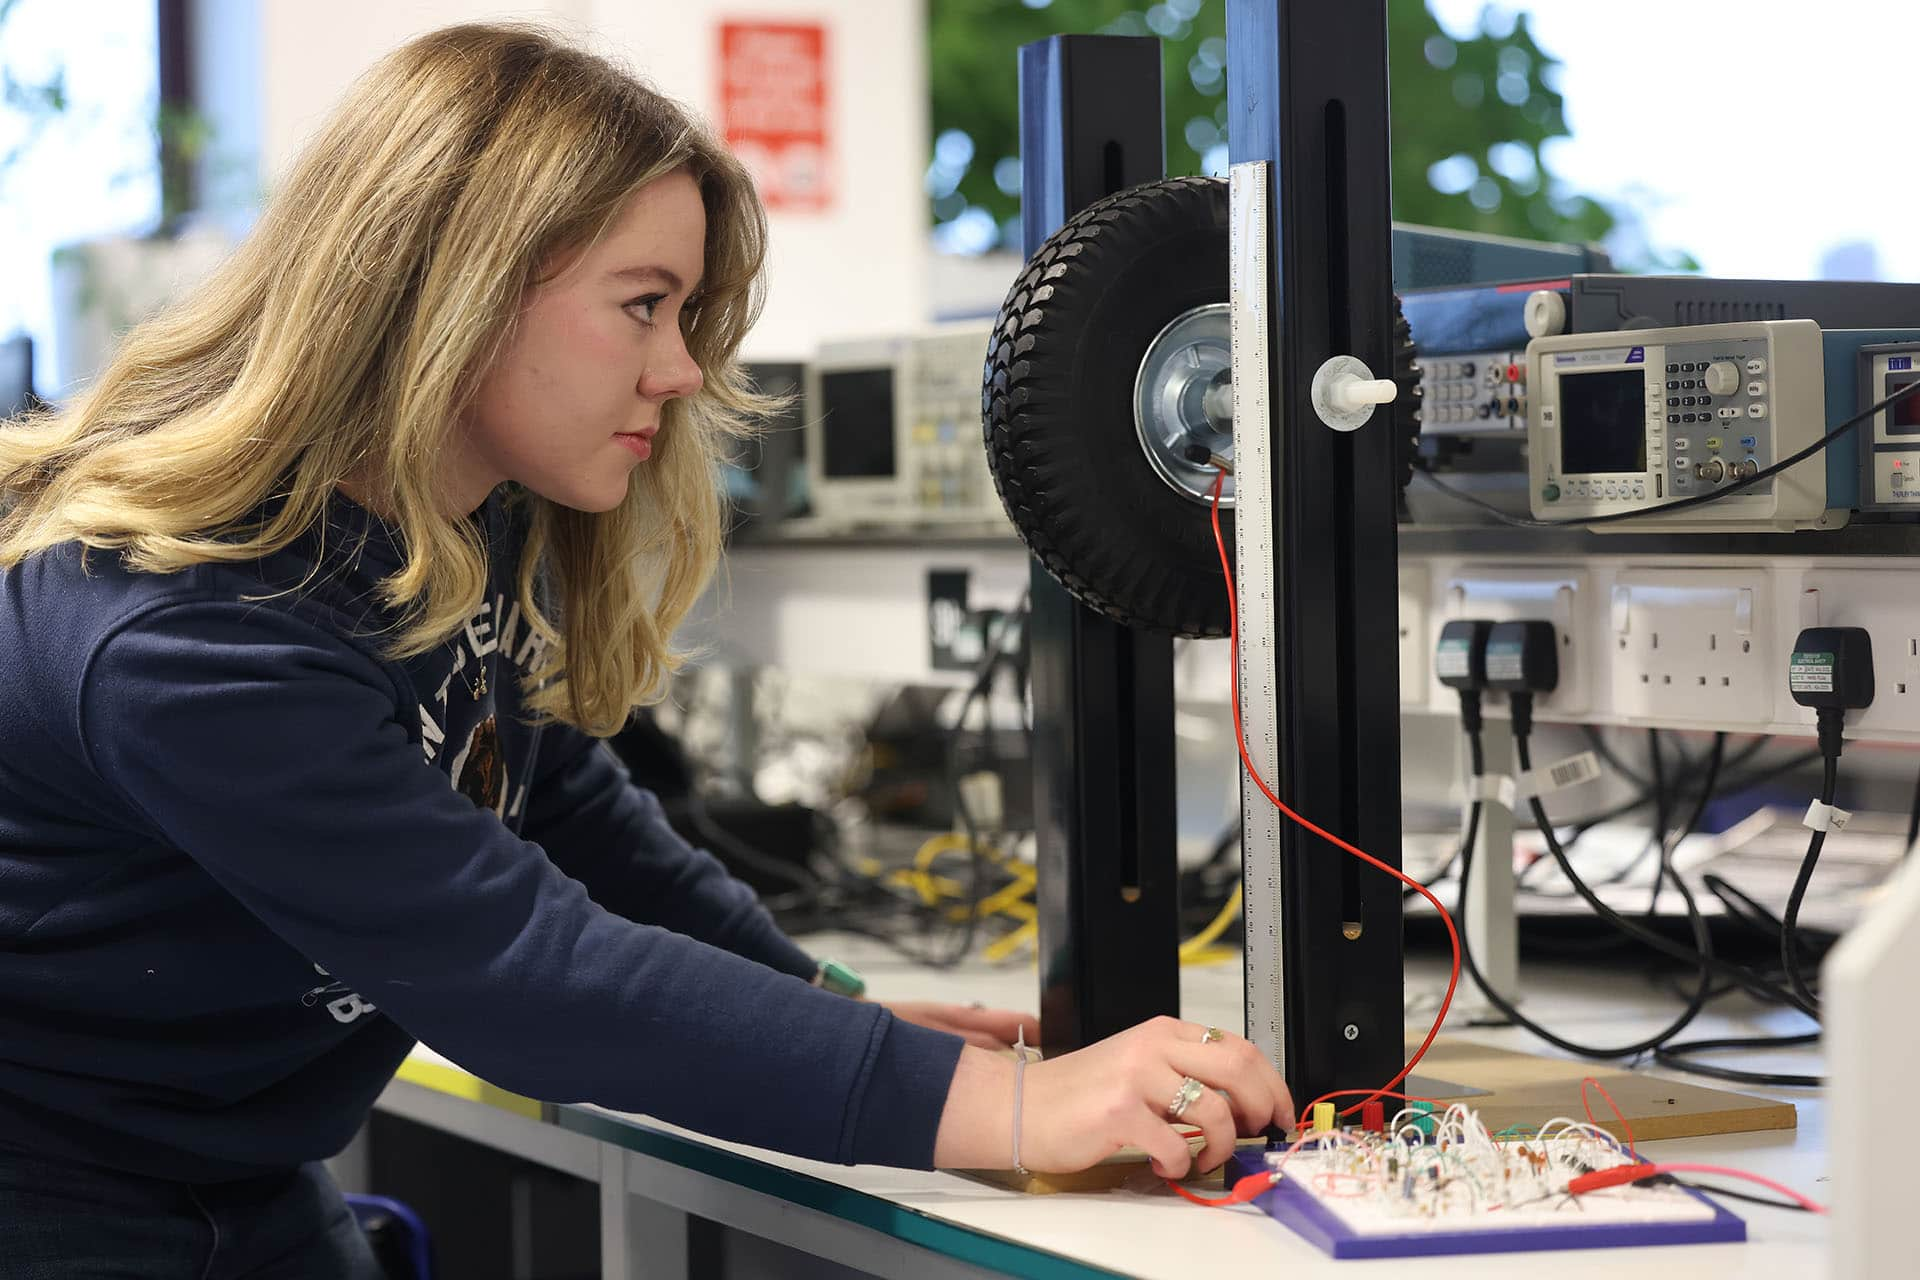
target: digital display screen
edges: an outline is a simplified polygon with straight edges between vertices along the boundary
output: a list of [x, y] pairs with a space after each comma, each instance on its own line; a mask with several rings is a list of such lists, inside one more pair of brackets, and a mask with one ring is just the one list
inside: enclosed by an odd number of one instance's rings
[[[1885, 434], [1892, 436], [1920, 435], [1920, 391], [1888, 407]], [[1920, 373], [1888, 376], [1882, 399], [1920, 380]]]
[[1612, 370], [1562, 374], [1559, 379], [1562, 471], [1567, 474], [1643, 473], [1646, 469], [1646, 411], [1644, 372], [1640, 370]]
[[821, 376], [820, 430], [822, 434], [823, 475], [830, 478], [889, 478], [896, 474], [894, 398], [894, 374], [890, 368], [825, 371]]

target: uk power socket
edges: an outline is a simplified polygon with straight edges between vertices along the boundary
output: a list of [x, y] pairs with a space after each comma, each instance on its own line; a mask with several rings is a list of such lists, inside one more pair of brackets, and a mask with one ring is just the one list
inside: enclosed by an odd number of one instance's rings
[[[1809, 569], [1802, 578], [1803, 591], [1798, 620], [1800, 626], [1861, 626], [1870, 633], [1874, 661], [1875, 697], [1871, 706], [1847, 715], [1848, 736], [1868, 738], [1880, 733], [1920, 734], [1920, 598], [1912, 568], [1848, 568], [1844, 569]], [[1790, 706], [1783, 718], [1812, 723], [1812, 714]]]
[[1779, 671], [1772, 654], [1771, 577], [1765, 569], [1647, 569], [1628, 566], [1619, 571], [1612, 588], [1608, 624], [1612, 709], [1632, 723], [1711, 728], [1769, 724], [1774, 716]]
[[[1590, 708], [1593, 692], [1591, 637], [1595, 635], [1591, 574], [1584, 569], [1489, 564], [1464, 566], [1446, 579], [1443, 617], [1430, 619], [1429, 649], [1437, 639], [1440, 627], [1449, 619], [1472, 618], [1495, 622], [1539, 620], [1553, 622], [1560, 644], [1558, 655], [1559, 682], [1555, 691], [1536, 700], [1536, 716], [1549, 719], [1586, 712]], [[1429, 703], [1436, 705], [1445, 690], [1430, 680], [1435, 693]], [[1447, 695], [1445, 705], [1452, 706], [1452, 695]]]

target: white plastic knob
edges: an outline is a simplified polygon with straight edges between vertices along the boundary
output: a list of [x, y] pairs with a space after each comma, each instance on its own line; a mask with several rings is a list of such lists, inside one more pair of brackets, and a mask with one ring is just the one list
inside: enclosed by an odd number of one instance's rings
[[1721, 361], [1713, 364], [1706, 370], [1705, 387], [1713, 395], [1730, 395], [1735, 393], [1741, 388], [1742, 378], [1740, 367], [1731, 362]]
[[1331, 357], [1316, 371], [1310, 393], [1316, 413], [1328, 426], [1340, 431], [1354, 431], [1369, 420], [1376, 406], [1393, 402], [1399, 395], [1398, 385], [1390, 379], [1375, 379], [1365, 364], [1359, 358], [1344, 355]]
[[1391, 403], [1398, 395], [1398, 387], [1393, 381], [1385, 379], [1361, 379], [1354, 376], [1335, 381], [1331, 392], [1334, 403], [1340, 407], [1348, 409], [1357, 409], [1367, 406]]
[[1567, 309], [1564, 296], [1556, 290], [1535, 290], [1527, 296], [1523, 311], [1523, 324], [1530, 337], [1539, 338], [1557, 335], [1566, 331]]

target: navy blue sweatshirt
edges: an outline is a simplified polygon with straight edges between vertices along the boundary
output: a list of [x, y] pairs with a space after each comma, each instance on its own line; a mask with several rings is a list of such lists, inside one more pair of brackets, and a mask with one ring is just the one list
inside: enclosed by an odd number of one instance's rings
[[814, 963], [780, 932], [749, 889], [671, 832], [654, 797], [633, 785], [605, 745], [566, 726], [524, 724], [519, 681], [541, 649], [514, 600], [519, 541], [497, 495], [475, 515], [488, 534], [491, 588], [453, 640], [404, 664], [387, 660], [373, 585], [400, 562], [391, 532], [343, 498], [311, 535], [257, 564], [207, 564], [167, 575], [129, 573], [113, 554], [57, 546], [0, 575], [0, 1146], [192, 1182], [228, 1180], [327, 1156], [343, 1148], [417, 1037], [497, 1085], [534, 1097], [640, 1111], [714, 1135], [824, 1160], [926, 1167], [961, 1041], [809, 986]]

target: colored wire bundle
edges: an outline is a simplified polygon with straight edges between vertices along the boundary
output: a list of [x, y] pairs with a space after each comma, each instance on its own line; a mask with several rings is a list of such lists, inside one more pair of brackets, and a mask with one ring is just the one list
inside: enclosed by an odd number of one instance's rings
[[[1585, 1121], [1561, 1115], [1527, 1131], [1513, 1128], [1491, 1133], [1474, 1110], [1459, 1102], [1438, 1111], [1403, 1107], [1377, 1131], [1351, 1128], [1309, 1129], [1291, 1144], [1265, 1153], [1265, 1172], [1241, 1177], [1225, 1197], [1201, 1197], [1174, 1184], [1175, 1191], [1190, 1201], [1216, 1208], [1248, 1203], [1288, 1176], [1306, 1179], [1320, 1196], [1333, 1200], [1364, 1200], [1386, 1216], [1428, 1220], [1488, 1221], [1488, 1226], [1518, 1226], [1515, 1215], [1556, 1212], [1579, 1197], [1613, 1192], [1613, 1197], [1660, 1195], [1659, 1188], [1671, 1186], [1783, 1208], [1825, 1213], [1826, 1207], [1765, 1176], [1723, 1166], [1692, 1163], [1648, 1163], [1639, 1158], [1627, 1118], [1602, 1083], [1589, 1076], [1580, 1085]], [[1783, 1198], [1776, 1200], [1679, 1179], [1681, 1173], [1753, 1182]], [[1613, 1112], [1626, 1143], [1595, 1120], [1587, 1095], [1589, 1087], [1598, 1091]], [[1388, 1093], [1407, 1102], [1434, 1105], [1432, 1100]]]

